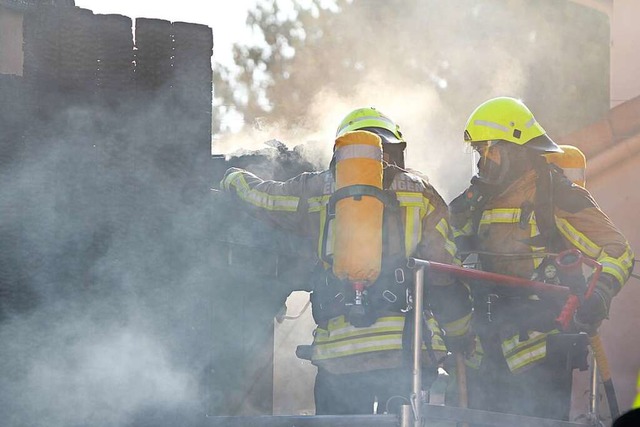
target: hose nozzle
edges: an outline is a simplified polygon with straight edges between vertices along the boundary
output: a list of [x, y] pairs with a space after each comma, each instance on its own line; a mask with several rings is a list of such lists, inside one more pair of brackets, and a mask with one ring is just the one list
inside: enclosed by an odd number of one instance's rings
[[555, 262], [560, 270], [570, 274], [575, 274], [581, 272], [581, 268], [583, 263], [583, 258], [582, 254], [579, 250], [575, 249], [570, 249], [562, 252], [557, 255]]

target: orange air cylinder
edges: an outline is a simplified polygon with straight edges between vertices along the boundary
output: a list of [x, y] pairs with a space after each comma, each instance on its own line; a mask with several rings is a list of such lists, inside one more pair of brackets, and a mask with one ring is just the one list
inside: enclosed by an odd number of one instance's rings
[[[344, 198], [336, 202], [334, 226], [333, 259], [333, 272], [338, 278], [367, 286], [373, 284], [380, 274], [382, 254], [382, 234], [384, 203], [372, 195], [357, 195]], [[382, 161], [382, 145], [380, 137], [372, 133], [364, 131], [353, 131], [336, 138], [334, 149], [336, 176], [336, 190], [355, 185], [367, 185], [382, 189], [383, 166]], [[353, 192], [357, 194], [357, 186]]]
[[575, 146], [567, 145], [560, 145], [560, 147], [563, 151], [563, 153], [551, 153], [546, 155], [547, 161], [554, 164], [563, 169], [564, 175], [574, 183], [585, 188], [586, 182], [586, 158], [582, 151]]

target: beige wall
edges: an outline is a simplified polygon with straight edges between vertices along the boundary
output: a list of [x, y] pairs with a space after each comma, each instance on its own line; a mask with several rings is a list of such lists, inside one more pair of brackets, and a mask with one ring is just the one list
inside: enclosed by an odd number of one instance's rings
[[610, 104], [611, 108], [640, 95], [640, 50], [637, 45], [640, 41], [640, 27], [637, 23], [640, 18], [640, 1], [636, 0], [570, 0], [570, 1], [606, 14], [610, 20]]
[[[614, 108], [601, 120], [572, 134], [562, 138], [557, 142], [579, 146], [585, 153], [587, 158], [587, 180], [586, 185], [602, 209], [627, 238], [637, 256], [640, 252], [640, 192], [637, 188], [640, 184], [640, 95]], [[635, 395], [636, 378], [640, 367], [640, 311], [636, 305], [640, 300], [640, 281], [632, 277], [612, 303], [610, 319], [604, 322], [600, 331], [611, 370], [621, 412], [628, 410]], [[584, 394], [588, 389], [588, 378], [586, 373], [578, 373], [575, 379], [574, 407], [578, 412], [584, 412]], [[636, 266], [635, 274], [640, 274], [640, 268]]]
[[10, 74], [22, 76], [23, 72], [23, 52], [22, 48], [23, 40], [23, 15], [19, 13], [0, 6], [0, 74]]
[[614, 0], [611, 18], [611, 47], [610, 90], [611, 108], [640, 95], [640, 26], [638, 22], [640, 18], [640, 0]]

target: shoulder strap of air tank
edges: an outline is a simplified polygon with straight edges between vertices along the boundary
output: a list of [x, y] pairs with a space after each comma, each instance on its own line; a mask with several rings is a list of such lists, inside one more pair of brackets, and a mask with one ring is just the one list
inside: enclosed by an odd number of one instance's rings
[[338, 201], [347, 198], [353, 198], [358, 201], [363, 196], [370, 196], [375, 197], [381, 201], [386, 206], [395, 202], [395, 196], [391, 197], [389, 193], [374, 186], [358, 184], [345, 187], [335, 191], [331, 196], [328, 203], [327, 210], [328, 215], [335, 216], [335, 207]]
[[536, 193], [534, 203], [534, 210], [536, 218], [536, 223], [540, 232], [543, 237], [543, 241], [548, 250], [557, 251], [564, 249], [561, 236], [555, 221], [555, 200], [554, 189], [556, 177], [553, 167], [545, 162], [545, 164], [537, 167], [538, 177], [536, 183]]

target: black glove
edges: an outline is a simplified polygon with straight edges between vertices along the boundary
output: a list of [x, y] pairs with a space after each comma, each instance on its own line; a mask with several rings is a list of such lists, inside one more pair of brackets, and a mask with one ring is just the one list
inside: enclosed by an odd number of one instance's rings
[[449, 212], [454, 215], [482, 209], [484, 205], [493, 194], [495, 194], [492, 187], [480, 181], [476, 175], [471, 181], [472, 185], [463, 192], [454, 198], [449, 204]]
[[586, 331], [597, 329], [602, 321], [608, 317], [609, 309], [612, 297], [609, 284], [598, 282], [590, 298], [584, 301], [577, 311], [575, 317], [575, 322], [578, 329]]

